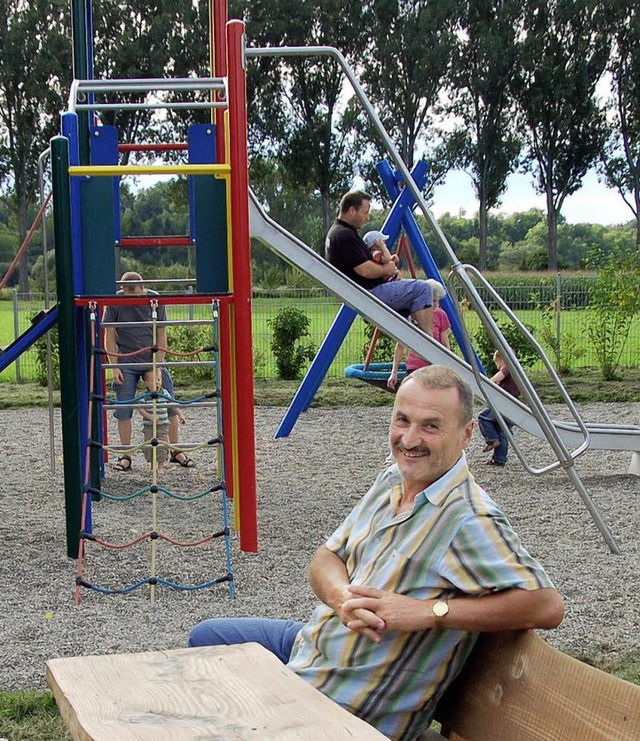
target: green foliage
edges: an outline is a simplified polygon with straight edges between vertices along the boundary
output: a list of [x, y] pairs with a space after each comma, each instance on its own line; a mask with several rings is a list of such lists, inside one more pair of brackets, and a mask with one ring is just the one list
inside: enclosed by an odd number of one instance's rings
[[[373, 357], [370, 362], [392, 362], [395, 348], [395, 340], [380, 332], [378, 336]], [[363, 319], [364, 325], [364, 332], [366, 339], [362, 351], [363, 358], [365, 358], [369, 350], [376, 327], [375, 325], [368, 322]]]
[[[213, 344], [212, 326], [200, 325], [175, 325], [167, 328], [167, 342], [169, 350], [181, 353], [191, 353], [204, 347], [209, 347]], [[216, 385], [213, 366], [190, 365], [181, 367], [173, 367], [169, 369], [175, 382], [180, 385], [190, 384], [204, 388], [212, 388]], [[186, 358], [168, 355], [167, 359], [171, 361], [176, 360], [214, 360], [214, 354], [210, 351]]]
[[605, 253], [601, 252], [594, 256], [594, 261], [601, 266], [595, 282], [587, 325], [587, 334], [596, 354], [603, 379], [608, 381], [617, 379], [616, 372], [628, 337], [633, 317], [640, 311], [640, 272], [637, 261], [637, 253], [614, 249]]
[[[47, 363], [47, 339], [46, 336], [38, 340], [35, 344], [36, 379], [39, 384], [44, 387], [48, 386]], [[51, 353], [51, 369], [52, 385], [54, 389], [60, 389], [60, 367], [59, 344], [58, 328], [56, 324], [48, 333], [50, 339]]]
[[585, 355], [587, 349], [582, 346], [580, 337], [571, 331], [565, 330], [558, 332], [558, 326], [561, 314], [557, 299], [546, 306], [540, 306], [542, 323], [538, 330], [538, 336], [551, 352], [553, 357], [556, 370], [563, 376], [571, 373], [574, 361]]
[[[534, 365], [538, 359], [538, 355], [536, 351], [516, 326], [507, 321], [498, 321], [497, 325], [504, 336], [507, 343], [518, 359], [521, 365], [525, 369]], [[492, 376], [494, 372], [493, 354], [497, 349], [483, 325], [471, 335], [472, 342], [488, 376]], [[531, 325], [525, 324], [526, 328], [533, 334], [534, 329]]]
[[309, 330], [310, 320], [304, 312], [294, 307], [284, 307], [273, 318], [266, 321], [273, 333], [271, 348], [275, 356], [278, 377], [287, 380], [300, 378], [306, 362], [315, 356], [315, 347], [314, 343], [301, 344], [302, 339], [310, 336]]

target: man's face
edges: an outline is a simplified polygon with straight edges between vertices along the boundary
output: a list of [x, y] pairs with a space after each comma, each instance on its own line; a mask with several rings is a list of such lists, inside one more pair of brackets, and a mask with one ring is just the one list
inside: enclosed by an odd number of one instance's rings
[[358, 208], [353, 207], [349, 209], [349, 221], [356, 229], [360, 229], [370, 218], [370, 209], [371, 205], [369, 200], [363, 200], [362, 205]]
[[398, 389], [389, 434], [390, 447], [404, 480], [406, 493], [417, 494], [449, 471], [458, 460], [462, 452], [469, 444], [473, 428], [473, 420], [462, 426], [460, 419], [460, 403], [457, 388], [427, 389], [418, 381], [409, 380]]
[[123, 292], [128, 295], [141, 295], [145, 293], [145, 289], [143, 285], [135, 283], [136, 284], [131, 284], [123, 283]]

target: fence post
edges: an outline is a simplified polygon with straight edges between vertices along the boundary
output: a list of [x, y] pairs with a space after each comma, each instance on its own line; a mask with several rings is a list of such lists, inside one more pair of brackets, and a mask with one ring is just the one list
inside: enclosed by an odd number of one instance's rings
[[561, 338], [561, 312], [562, 306], [561, 283], [561, 273], [558, 271], [556, 282], [556, 336], [558, 352], [558, 362], [560, 366], [562, 365]]
[[[14, 340], [17, 340], [20, 335], [18, 289], [13, 288], [13, 318]], [[21, 380], [20, 356], [18, 356], [15, 361], [15, 366], [16, 382], [20, 384]]]

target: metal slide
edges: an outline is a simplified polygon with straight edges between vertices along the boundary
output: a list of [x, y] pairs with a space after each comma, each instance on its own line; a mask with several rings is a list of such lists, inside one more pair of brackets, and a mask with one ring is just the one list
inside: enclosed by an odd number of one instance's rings
[[34, 323], [9, 345], [0, 352], [0, 371], [5, 369], [55, 325], [57, 321], [57, 306], [44, 311], [33, 320]]
[[[539, 421], [527, 405], [514, 398], [484, 376], [477, 375], [468, 363], [419, 330], [369, 293], [347, 278], [309, 247], [267, 216], [251, 192], [250, 203], [250, 220], [251, 236], [261, 239], [283, 259], [311, 276], [353, 309], [378, 326], [387, 334], [435, 364], [442, 364], [453, 368], [471, 387], [475, 395], [483, 399], [489, 399], [498, 411], [525, 431], [539, 438], [546, 438], [543, 421]], [[552, 421], [564, 444], [574, 449], [573, 458], [588, 448], [640, 452], [640, 426], [585, 424], [587, 435], [578, 423]]]

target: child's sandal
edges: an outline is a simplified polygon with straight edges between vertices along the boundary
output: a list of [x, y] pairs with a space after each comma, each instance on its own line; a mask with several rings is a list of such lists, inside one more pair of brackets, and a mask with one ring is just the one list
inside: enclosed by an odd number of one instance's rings
[[[186, 453], [182, 452], [175, 453], [175, 452], [170, 455], [170, 462], [179, 464], [182, 467], [187, 468], [191, 468], [195, 466], [195, 461], [189, 457]], [[183, 456], [182, 459], [177, 456]]]
[[132, 467], [132, 461], [131, 456], [126, 454], [121, 456], [120, 456], [114, 466], [114, 469], [120, 471], [130, 471]]

